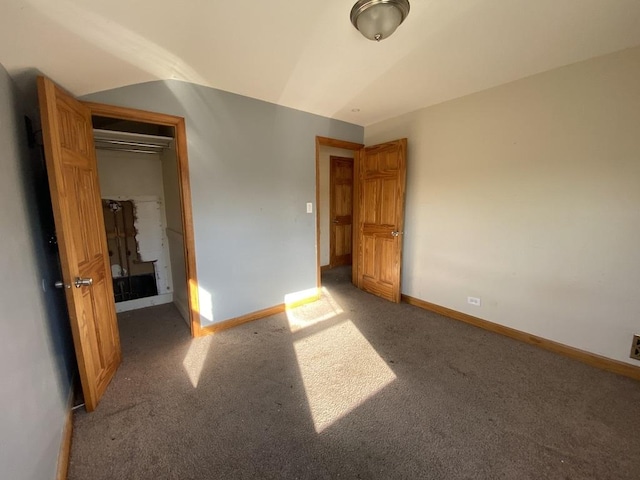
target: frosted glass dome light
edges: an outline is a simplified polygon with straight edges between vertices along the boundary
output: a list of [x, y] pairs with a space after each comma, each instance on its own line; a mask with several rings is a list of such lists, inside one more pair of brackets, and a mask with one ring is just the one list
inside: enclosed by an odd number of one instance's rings
[[408, 0], [359, 0], [352, 8], [350, 17], [352, 23], [355, 27], [362, 35], [371, 40], [380, 41], [390, 36], [404, 20], [407, 16], [410, 9], [410, 5]]

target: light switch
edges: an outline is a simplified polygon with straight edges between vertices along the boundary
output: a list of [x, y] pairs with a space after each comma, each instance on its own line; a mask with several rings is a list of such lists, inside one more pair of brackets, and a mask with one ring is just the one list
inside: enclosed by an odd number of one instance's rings
[[312, 202], [308, 202], [306, 205], [306, 209], [307, 213], [313, 213], [313, 204]]

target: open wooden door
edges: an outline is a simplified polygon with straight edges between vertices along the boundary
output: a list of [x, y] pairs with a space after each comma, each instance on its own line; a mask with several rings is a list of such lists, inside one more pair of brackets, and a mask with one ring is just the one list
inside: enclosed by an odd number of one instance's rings
[[330, 156], [330, 266], [350, 265], [352, 261], [352, 245], [353, 191], [353, 158]]
[[356, 160], [356, 175], [357, 207], [356, 212], [357, 232], [355, 237], [358, 255], [353, 274], [354, 282], [358, 287], [396, 303], [401, 301], [401, 269], [403, 236], [406, 171], [406, 153], [407, 139], [399, 140], [361, 149]]
[[46, 162], [61, 262], [63, 279], [60, 286], [65, 290], [78, 365], [87, 412], [94, 410], [116, 371], [121, 359], [121, 353], [102, 211], [92, 130], [91, 111], [48, 79], [39, 76], [38, 88]]

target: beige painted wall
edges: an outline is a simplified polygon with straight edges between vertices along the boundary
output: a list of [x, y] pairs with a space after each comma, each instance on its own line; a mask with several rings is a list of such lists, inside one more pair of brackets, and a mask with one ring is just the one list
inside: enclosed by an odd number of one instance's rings
[[329, 265], [330, 261], [330, 186], [330, 156], [337, 156], [354, 158], [354, 151], [324, 146], [321, 146], [319, 151], [320, 177], [320, 202], [319, 206], [320, 222], [320, 252], [321, 266]]
[[[640, 47], [568, 66], [382, 122], [365, 128], [366, 145], [404, 137], [409, 138], [407, 196], [402, 293], [637, 366], [640, 362], [629, 359], [632, 335], [640, 331], [640, 86]], [[467, 296], [481, 297], [481, 307], [467, 304]]]

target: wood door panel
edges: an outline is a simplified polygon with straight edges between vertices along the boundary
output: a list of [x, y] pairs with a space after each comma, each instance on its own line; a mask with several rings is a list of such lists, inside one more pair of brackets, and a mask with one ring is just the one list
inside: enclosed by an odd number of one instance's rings
[[363, 196], [362, 215], [362, 219], [365, 224], [376, 224], [378, 219], [379, 203], [378, 199], [379, 183], [376, 178], [372, 180], [365, 180], [362, 187]]
[[[81, 173], [78, 169], [66, 167], [63, 171], [63, 180], [65, 200], [68, 204], [78, 205], [78, 208], [69, 209], [66, 213], [70, 223], [74, 225], [81, 225], [83, 213], [82, 207], [78, 202], [81, 193], [77, 185], [74, 183], [67, 185], [71, 177], [76, 178], [81, 177]], [[72, 243], [68, 246], [74, 250], [74, 261], [80, 264], [84, 264], [90, 260], [89, 246], [85, 244], [84, 234], [81, 228], [74, 228], [68, 235]]]
[[393, 298], [394, 285], [396, 281], [397, 273], [396, 257], [397, 241], [395, 237], [388, 238], [387, 236], [377, 233], [364, 238], [364, 243], [369, 251], [365, 255], [367, 267], [363, 273], [363, 289], [379, 296], [389, 299]]
[[92, 136], [92, 132], [89, 131], [83, 114], [78, 112], [77, 106], [66, 98], [57, 98], [60, 146], [64, 149], [78, 153], [80, 159], [86, 159], [93, 147]]
[[384, 225], [388, 225], [394, 227], [397, 225], [397, 216], [398, 218], [397, 206], [398, 184], [397, 179], [393, 178], [389, 179], [380, 180], [380, 190], [381, 192], [379, 206], [380, 213], [379, 214], [379, 224]]
[[77, 230], [77, 234], [73, 236], [75, 240], [74, 246], [77, 252], [82, 252], [82, 257], [78, 256], [77, 259], [80, 269], [83, 269], [84, 264], [90, 262], [95, 259], [102, 260], [102, 242], [100, 236], [95, 234], [101, 226], [99, 220], [99, 215], [102, 216], [102, 212], [97, 212], [94, 205], [96, 196], [99, 198], [99, 192], [96, 191], [97, 177], [89, 170], [75, 167], [65, 169], [65, 178], [73, 178], [75, 181], [68, 197], [70, 203], [78, 206], [72, 214], [78, 225], [82, 225], [85, 227]]
[[[101, 346], [101, 336], [96, 324], [96, 309], [92, 307], [85, 310], [80, 318], [81, 326], [95, 355], [85, 356], [85, 362], [89, 364], [91, 370], [96, 379], [100, 377], [104, 368], [105, 361], [102, 353], [103, 349]], [[84, 304], [90, 304], [91, 300], [91, 296], [87, 289], [82, 289], [81, 296]], [[99, 383], [96, 380], [96, 385]]]
[[375, 278], [376, 257], [375, 238], [374, 236], [365, 236], [363, 239], [362, 245], [364, 252], [364, 256], [362, 266], [362, 272], [364, 277]]
[[330, 266], [352, 264], [352, 234], [353, 212], [353, 159], [330, 156]]
[[380, 154], [379, 167], [380, 172], [396, 172], [400, 167], [400, 160], [398, 152], [394, 150], [387, 150]]
[[92, 321], [95, 326], [95, 330], [100, 362], [98, 373], [106, 373], [110, 364], [112, 364], [118, 354], [118, 350], [114, 347], [118, 333], [113, 324], [103, 317], [100, 313], [108, 310], [108, 306], [105, 301], [110, 291], [108, 284], [112, 283], [110, 278], [103, 277], [95, 280], [91, 289], [84, 289], [85, 302], [93, 307], [91, 310], [93, 317]]
[[368, 154], [365, 164], [363, 166], [362, 172], [366, 178], [370, 174], [377, 174], [380, 170], [378, 165], [379, 155], [373, 151]]
[[336, 183], [341, 183], [352, 184], [353, 178], [353, 170], [352, 159], [339, 159], [335, 165], [335, 177]]
[[344, 239], [343, 228], [340, 226], [334, 226], [334, 234], [333, 238], [334, 242], [334, 256], [338, 256], [342, 252], [344, 251]]
[[335, 244], [335, 253], [337, 257], [346, 256], [350, 257], [346, 260], [350, 260], [352, 249], [352, 229], [351, 225], [336, 225]]
[[395, 254], [397, 240], [393, 237], [389, 238], [377, 238], [377, 246], [378, 256], [377, 263], [379, 268], [377, 277], [381, 283], [387, 284], [391, 287], [396, 277], [396, 267], [397, 269]]
[[344, 248], [343, 250], [344, 254], [348, 254], [351, 255], [352, 249], [352, 226], [350, 223], [349, 225], [345, 225], [343, 228], [343, 234]]
[[335, 249], [336, 257], [344, 253], [346, 245], [344, 239], [344, 226], [335, 226]]
[[357, 170], [359, 177], [357, 181], [358, 201], [356, 205], [358, 222], [356, 240], [358, 259], [355, 270], [356, 284], [364, 289], [389, 300], [396, 302], [400, 302], [400, 283], [402, 248], [402, 232], [404, 221], [404, 200], [406, 176], [406, 139], [400, 140], [362, 149], [359, 153]]
[[[38, 77], [38, 88], [46, 162], [61, 262], [66, 297], [86, 409], [92, 411], [112, 378], [120, 362], [121, 355], [104, 223], [97, 174], [97, 166], [93, 144], [91, 116], [90, 110], [46, 78]], [[92, 285], [74, 287], [75, 278], [92, 278]]]
[[347, 217], [351, 218], [352, 214], [352, 206], [353, 188], [351, 184], [335, 184], [335, 199], [336, 203], [335, 208], [335, 217], [339, 218], [342, 217]]

